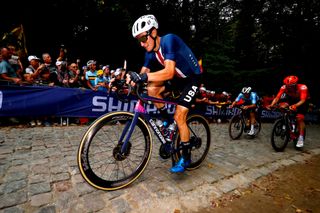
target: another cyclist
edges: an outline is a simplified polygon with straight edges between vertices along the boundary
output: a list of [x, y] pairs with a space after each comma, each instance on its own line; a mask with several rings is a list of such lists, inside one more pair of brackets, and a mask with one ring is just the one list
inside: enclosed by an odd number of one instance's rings
[[248, 133], [248, 135], [253, 136], [255, 133], [254, 129], [254, 125], [256, 121], [256, 110], [259, 98], [256, 92], [253, 92], [251, 87], [243, 87], [241, 93], [239, 93], [239, 94], [235, 100], [230, 106], [230, 108], [233, 108], [236, 104], [239, 105], [243, 105], [243, 109], [250, 113], [250, 130]]
[[[182, 156], [178, 162], [171, 168], [170, 172], [182, 172], [191, 164], [190, 133], [186, 121], [189, 110], [191, 106], [195, 101], [196, 94], [198, 90], [200, 82], [201, 72], [197, 59], [189, 47], [185, 44], [181, 38], [174, 34], [168, 34], [161, 37], [158, 34], [158, 23], [154, 15], [145, 15], [136, 20], [132, 28], [132, 36], [137, 39], [140, 45], [146, 50], [145, 57], [145, 62], [139, 74], [132, 72], [127, 75], [127, 83], [131, 83], [132, 80], [134, 83], [141, 82], [148, 82], [147, 90], [149, 95], [158, 98], [162, 98], [162, 94], [167, 86], [170, 86], [181, 91], [181, 95], [178, 100], [178, 104], [175, 111], [174, 118], [179, 130], [181, 140], [182, 152]], [[164, 104], [155, 103], [155, 106], [159, 109], [160, 113], [163, 117], [167, 117], [167, 110]], [[160, 64], [163, 68], [161, 70], [155, 68]]]
[[277, 103], [278, 103], [280, 99], [283, 100], [287, 101], [289, 105], [289, 109], [297, 112], [297, 117], [296, 115], [299, 132], [299, 134], [300, 134], [297, 142], [296, 147], [300, 148], [303, 147], [304, 143], [304, 137], [305, 131], [304, 133], [305, 128], [304, 115], [306, 114], [308, 106], [307, 101], [310, 98], [307, 86], [304, 84], [298, 84], [298, 78], [299, 77], [291, 75], [293, 76], [288, 76], [284, 78], [283, 82], [284, 84], [280, 89], [277, 95], [273, 100], [272, 103], [266, 108], [270, 108], [272, 107]]

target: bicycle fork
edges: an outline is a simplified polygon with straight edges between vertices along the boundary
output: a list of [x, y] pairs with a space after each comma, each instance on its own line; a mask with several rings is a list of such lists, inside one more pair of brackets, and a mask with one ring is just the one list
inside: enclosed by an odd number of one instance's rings
[[140, 114], [138, 113], [140, 112], [136, 112], [135, 111], [134, 116], [131, 122], [127, 122], [125, 127], [122, 133], [118, 142], [119, 143], [117, 144], [122, 143], [121, 150], [121, 154], [126, 153], [127, 151], [128, 143], [138, 119]]

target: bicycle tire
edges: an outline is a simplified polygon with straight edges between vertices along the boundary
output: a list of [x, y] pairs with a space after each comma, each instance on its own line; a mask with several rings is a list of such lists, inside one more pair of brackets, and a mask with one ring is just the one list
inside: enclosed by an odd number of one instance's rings
[[275, 122], [272, 129], [271, 140], [271, 144], [274, 150], [278, 152], [283, 152], [286, 147], [290, 139], [289, 130], [288, 132], [289, 127], [286, 125], [284, 120], [283, 119], [279, 119], [275, 121]]
[[255, 130], [255, 135], [253, 136], [256, 136], [260, 133], [261, 129], [261, 119], [256, 119], [256, 124], [254, 125], [255, 127], [254, 126]]
[[[187, 119], [187, 123], [188, 127], [190, 130], [190, 143], [192, 144], [191, 153], [191, 163], [188, 168], [185, 169], [189, 170], [193, 170], [201, 166], [202, 163], [205, 159], [209, 151], [211, 142], [211, 134], [208, 122], [207, 121], [204, 117], [200, 115], [194, 114], [195, 115], [190, 115]], [[176, 152], [172, 155], [172, 159], [173, 163], [176, 163], [180, 158], [182, 154], [181, 150], [180, 152]], [[174, 150], [178, 150], [180, 146], [180, 141], [179, 132], [178, 134], [175, 141], [174, 142]]]
[[152, 140], [150, 131], [147, 125], [142, 118], [138, 118], [137, 122], [129, 142], [130, 145], [124, 159], [119, 159], [119, 155], [116, 155], [120, 148], [119, 141], [121, 133], [124, 131], [125, 124], [132, 121], [134, 114], [127, 112], [112, 112], [100, 117], [92, 123], [82, 138], [78, 150], [78, 157], [77, 161], [80, 172], [85, 181], [95, 188], [108, 191], [120, 189], [127, 186], [136, 180], [144, 171], [151, 157], [152, 145]]
[[236, 140], [240, 138], [244, 130], [244, 125], [245, 125], [243, 120], [240, 114], [236, 114], [238, 115], [233, 115], [229, 122], [229, 126], [228, 129], [229, 135], [232, 140]]

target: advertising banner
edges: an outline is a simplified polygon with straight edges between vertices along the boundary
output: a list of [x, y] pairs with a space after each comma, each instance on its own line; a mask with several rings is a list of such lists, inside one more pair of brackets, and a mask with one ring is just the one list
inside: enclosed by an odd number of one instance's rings
[[[124, 111], [133, 112], [137, 100], [135, 96], [131, 96], [129, 102], [122, 102], [113, 94], [98, 91], [94, 91], [87, 89], [39, 86], [4, 86], [0, 85], [0, 117], [15, 117], [38, 116], [78, 117], [98, 117], [106, 113], [114, 111]], [[236, 108], [230, 109], [226, 107], [219, 108], [214, 105], [210, 105], [198, 104], [194, 110], [209, 119], [229, 119], [234, 114], [239, 113], [239, 109]], [[260, 109], [259, 113], [263, 121], [272, 121], [281, 115], [279, 112], [271, 111], [264, 109]], [[146, 106], [147, 111], [152, 114], [158, 114], [157, 110], [155, 106], [151, 104]], [[310, 114], [306, 114], [306, 120], [317, 121], [317, 116]], [[175, 109], [174, 105], [169, 105], [167, 106], [169, 114], [173, 114]]]

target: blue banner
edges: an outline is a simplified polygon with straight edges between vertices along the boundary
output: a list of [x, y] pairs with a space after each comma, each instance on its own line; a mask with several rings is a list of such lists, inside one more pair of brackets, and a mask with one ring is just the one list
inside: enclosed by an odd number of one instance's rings
[[[40, 86], [7, 86], [0, 85], [0, 117], [48, 116], [71, 117], [98, 117], [106, 113], [114, 111], [124, 111], [133, 112], [137, 100], [135, 96], [130, 97], [131, 101], [127, 102], [123, 102], [118, 100], [115, 95], [98, 91], [94, 91], [87, 89]], [[236, 108], [230, 109], [226, 107], [219, 108], [213, 105], [198, 104], [195, 110], [209, 119], [221, 118], [222, 119], [228, 119], [233, 115], [237, 113], [239, 109]], [[279, 112], [269, 111], [263, 108], [260, 112], [261, 118], [266, 121], [268, 120], [272, 121], [281, 115]], [[149, 113], [154, 114], [158, 113], [156, 107], [152, 104], [146, 106], [146, 109]], [[306, 120], [318, 121], [318, 117], [311, 114], [306, 114]], [[169, 114], [173, 114], [175, 109], [174, 105], [169, 105], [167, 106]]]
[[[131, 101], [127, 103], [124, 103], [118, 100], [114, 95], [103, 92], [86, 89], [56, 87], [40, 86], [4, 86], [0, 85], [0, 116], [14, 117], [29, 116], [48, 116], [71, 117], [98, 117], [108, 112], [115, 111], [128, 111], [133, 112], [134, 107], [137, 100], [135, 97], [131, 97]], [[157, 110], [154, 105], [148, 105], [147, 110], [151, 113], [157, 113]], [[170, 110], [173, 114], [173, 109]]]

